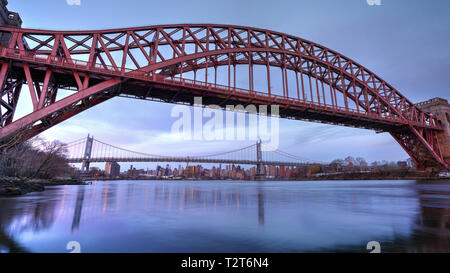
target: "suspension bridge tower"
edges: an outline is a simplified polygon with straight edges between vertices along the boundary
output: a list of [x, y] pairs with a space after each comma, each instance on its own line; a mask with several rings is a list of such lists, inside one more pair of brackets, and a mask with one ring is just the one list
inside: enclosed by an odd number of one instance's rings
[[85, 150], [82, 163], [82, 167], [81, 168], [82, 172], [87, 172], [89, 171], [90, 159], [91, 158], [93, 145], [94, 137], [90, 137], [90, 135], [88, 135], [86, 141]]
[[255, 179], [259, 180], [264, 178], [263, 164], [262, 161], [263, 161], [262, 156], [262, 150], [261, 145], [262, 147], [262, 141], [260, 140], [258, 140], [256, 144], [256, 153], [257, 163], [256, 170]]

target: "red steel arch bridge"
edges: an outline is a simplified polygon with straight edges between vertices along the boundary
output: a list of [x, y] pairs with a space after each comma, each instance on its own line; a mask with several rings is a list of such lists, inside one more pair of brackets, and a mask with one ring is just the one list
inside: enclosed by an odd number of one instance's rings
[[[280, 32], [250, 27], [212, 24], [179, 24], [90, 31], [61, 31], [0, 27], [0, 141], [7, 142], [15, 138], [23, 141], [87, 109], [117, 96], [192, 105], [196, 96], [200, 96], [205, 104], [226, 105], [250, 104], [280, 105], [280, 117], [362, 128], [390, 133], [420, 168], [430, 167], [448, 169], [450, 163], [445, 161], [438, 140], [438, 135], [443, 130], [432, 115], [420, 109], [392, 86], [367, 68], [335, 51], [310, 41]], [[23, 96], [27, 96], [32, 105], [30, 113], [20, 118], [15, 118], [19, 99]], [[24, 85], [29, 88], [22, 91]]]

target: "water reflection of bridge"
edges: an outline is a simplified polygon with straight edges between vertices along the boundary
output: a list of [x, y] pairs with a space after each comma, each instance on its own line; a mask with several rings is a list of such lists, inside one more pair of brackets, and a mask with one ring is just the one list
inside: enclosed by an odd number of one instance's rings
[[[231, 191], [221, 190], [214, 190], [209, 194], [195, 184], [180, 188], [167, 184], [158, 184], [153, 187], [153, 200], [158, 210], [162, 202], [166, 202], [168, 213], [172, 210], [178, 210], [181, 214], [186, 209], [197, 207], [211, 207], [216, 211], [219, 206], [238, 211], [242, 208], [253, 206], [257, 207], [257, 217], [259, 226], [264, 226], [266, 221], [265, 210], [265, 199], [273, 200], [277, 199], [281, 202], [290, 200], [294, 201], [292, 197], [286, 200], [287, 195], [283, 196], [273, 195], [260, 186], [250, 193], [241, 191], [237, 188]], [[417, 189], [417, 196], [420, 203], [420, 212], [414, 223], [414, 235], [409, 238], [397, 238], [399, 245], [390, 246], [394, 251], [399, 249], [409, 252], [437, 251], [450, 249], [450, 203], [446, 206], [437, 206], [433, 203], [439, 202], [440, 196], [436, 196], [436, 187], [443, 187], [438, 185], [418, 184]], [[127, 183], [126, 185], [107, 184], [102, 188], [100, 208], [94, 209], [96, 213], [88, 212], [90, 218], [97, 218], [107, 213], [115, 213], [109, 208], [115, 208], [117, 213], [120, 212], [120, 203], [119, 188], [125, 186], [126, 196], [134, 197], [129, 200], [132, 210], [138, 201], [136, 185]], [[85, 197], [85, 192], [83, 188], [78, 189], [72, 224], [72, 230], [79, 228], [82, 208]], [[424, 234], [434, 234], [440, 240], [426, 240], [427, 247], [416, 248], [412, 245], [420, 245], [424, 243]], [[150, 185], [146, 184], [144, 194], [144, 207], [150, 207]], [[444, 195], [450, 196], [450, 186], [444, 186]], [[403, 246], [407, 243], [407, 248], [403, 249], [399, 246]]]
[[[26, 198], [0, 199], [0, 249], [22, 252], [27, 250], [21, 245], [20, 235], [26, 232], [38, 232], [42, 235], [56, 225], [63, 225], [71, 231], [81, 231], [96, 223], [100, 224], [107, 219], [125, 214], [143, 220], [151, 214], [155, 221], [165, 215], [177, 215], [202, 213], [227, 214], [251, 213], [253, 218], [245, 216], [246, 224], [254, 223], [265, 228], [273, 226], [273, 211], [275, 206], [280, 210], [288, 204], [297, 204], [301, 200], [316, 198], [323, 201], [338, 196], [340, 201], [332, 204], [335, 208], [345, 213], [350, 203], [353, 210], [363, 212], [367, 210], [366, 202], [375, 202], [375, 197], [342, 194], [339, 188], [329, 191], [308, 190], [308, 186], [299, 194], [294, 194], [290, 191], [277, 191], [273, 188], [278, 186], [264, 187], [264, 184], [253, 184], [237, 187], [234, 182], [216, 183], [221, 187], [213, 185], [206, 189], [202, 182], [156, 182], [97, 182], [91, 186], [77, 187], [64, 187], [60, 190], [43, 192], [34, 195], [32, 203]], [[450, 195], [450, 185], [434, 183], [430, 184], [404, 185], [392, 190], [393, 195], [407, 199], [408, 203], [413, 204], [410, 216], [402, 215], [395, 217], [407, 217], [411, 220], [410, 231], [406, 233], [386, 234], [386, 236], [395, 236], [383, 245], [383, 251], [406, 252], [447, 252], [450, 248], [450, 204], [447, 199]], [[6, 213], [14, 210], [14, 214]]]

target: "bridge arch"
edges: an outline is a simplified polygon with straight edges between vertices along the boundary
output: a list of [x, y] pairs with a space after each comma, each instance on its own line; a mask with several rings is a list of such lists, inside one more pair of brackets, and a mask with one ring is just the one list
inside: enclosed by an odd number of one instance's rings
[[[4, 141], [20, 133], [20, 139], [26, 139], [86, 109], [117, 95], [154, 99], [175, 103], [192, 103], [194, 95], [206, 96], [211, 102], [282, 104], [283, 116], [371, 129], [389, 132], [421, 167], [433, 166], [448, 167], [443, 158], [436, 135], [442, 129], [432, 115], [418, 108], [404, 96], [381, 78], [358, 63], [324, 46], [291, 35], [263, 29], [239, 26], [204, 24], [186, 24], [182, 25], [167, 25], [95, 31], [51, 31], [0, 27], [2, 37], [10, 37], [0, 50], [1, 67], [0, 74], [2, 106], [0, 129], [0, 140]], [[22, 84], [27, 84], [33, 105], [33, 112], [23, 118], [14, 120], [14, 114], [21, 91]], [[255, 81], [254, 69], [258, 66], [267, 68], [267, 92], [261, 92], [254, 89]], [[248, 66], [248, 89], [237, 88], [235, 72], [237, 66]], [[281, 69], [282, 94], [277, 96], [271, 88], [272, 68]], [[220, 66], [228, 68], [221, 76], [227, 79], [224, 85], [217, 84], [217, 70]], [[74, 90], [73, 94], [58, 101], [57, 94], [60, 88]], [[295, 86], [290, 89], [289, 83], [295, 73]], [[202, 73], [203, 82], [197, 80], [197, 73]], [[207, 75], [212, 68], [215, 73], [214, 77]]]

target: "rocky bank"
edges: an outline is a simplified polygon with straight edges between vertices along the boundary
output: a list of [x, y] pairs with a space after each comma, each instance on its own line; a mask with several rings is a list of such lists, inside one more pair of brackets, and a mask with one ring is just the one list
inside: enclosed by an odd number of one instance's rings
[[76, 179], [36, 179], [20, 178], [4, 177], [0, 177], [0, 197], [9, 196], [18, 196], [32, 192], [37, 192], [44, 191], [46, 186], [69, 185], [83, 185], [84, 183], [83, 181]]

